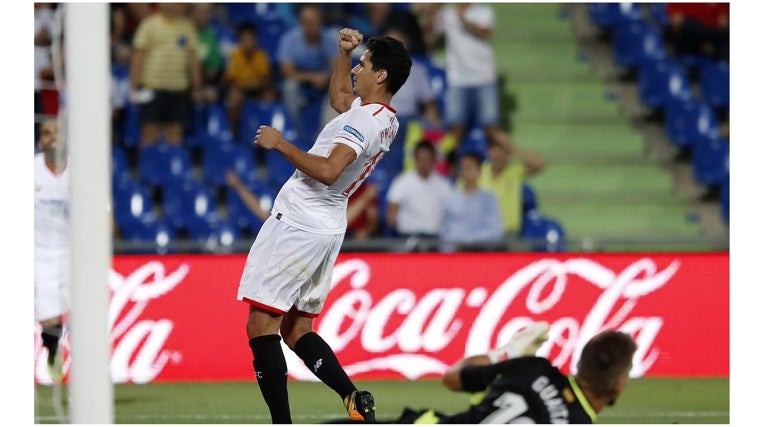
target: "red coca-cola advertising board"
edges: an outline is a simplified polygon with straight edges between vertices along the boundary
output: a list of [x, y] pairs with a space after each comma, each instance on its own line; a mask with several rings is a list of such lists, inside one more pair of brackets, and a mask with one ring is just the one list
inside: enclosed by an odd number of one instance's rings
[[[632, 333], [639, 346], [631, 376], [705, 377], [729, 375], [729, 253], [645, 254], [525, 254], [498, 253], [426, 254], [344, 254], [338, 257], [328, 298], [314, 328], [333, 348], [348, 373], [355, 379], [415, 379], [440, 375], [451, 364], [466, 355], [480, 354], [505, 343], [514, 332], [534, 320], [546, 320], [551, 324], [549, 341], [537, 352], [572, 373], [583, 344], [595, 333], [610, 327]], [[248, 304], [236, 300], [237, 287], [245, 260], [245, 255], [172, 255], [168, 256], [115, 256], [108, 281], [111, 297], [108, 320], [112, 339], [111, 377], [115, 383], [252, 380], [252, 358], [245, 332]], [[50, 382], [45, 365], [46, 352], [38, 338], [39, 325], [35, 325], [35, 382]], [[283, 343], [291, 378], [314, 381], [315, 377]], [[67, 341], [63, 350], [68, 362]]]

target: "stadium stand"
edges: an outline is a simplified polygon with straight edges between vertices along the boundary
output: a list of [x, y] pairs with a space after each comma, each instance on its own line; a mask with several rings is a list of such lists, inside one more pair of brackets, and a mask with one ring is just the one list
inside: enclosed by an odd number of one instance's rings
[[[523, 188], [527, 233], [556, 236], [542, 247], [548, 251], [579, 249], [572, 241], [624, 238], [628, 235], [697, 239], [704, 235], [727, 237], [728, 212], [728, 138], [724, 130], [728, 119], [728, 62], [711, 62], [703, 57], [674, 57], [664, 35], [669, 24], [664, 3], [594, 3], [590, 4], [494, 4], [498, 22], [493, 35], [500, 70], [505, 74], [502, 90], [516, 94], [508, 116], [502, 119], [516, 138], [545, 155], [551, 171]], [[295, 168], [275, 152], [258, 153], [249, 145], [256, 128], [263, 123], [276, 127], [305, 150], [318, 130], [319, 105], [315, 103], [307, 118], [316, 119], [298, 134], [278, 104], [246, 103], [238, 139], [234, 138], [222, 102], [196, 105], [183, 146], [170, 149], [164, 143], [139, 152], [138, 107], [126, 103], [123, 124], [113, 155], [114, 202], [117, 222], [125, 240], [147, 239], [166, 243], [185, 238], [208, 242], [204, 250], [226, 250], [220, 242], [220, 229], [236, 239], [255, 237], [259, 224], [244, 214], [245, 209], [225, 187], [225, 170], [232, 169], [271, 198]], [[235, 42], [234, 23], [251, 20], [259, 24], [262, 47], [275, 46], [279, 35], [296, 22], [286, 6], [271, 4], [218, 4], [211, 23], [226, 54]], [[183, 185], [206, 187], [210, 210], [198, 227], [178, 226], [176, 212]], [[673, 149], [689, 148], [670, 165], [679, 170], [688, 170], [689, 183], [671, 182], [651, 156], [670, 151], [660, 146], [654, 150], [649, 134], [637, 133], [642, 127]], [[446, 80], [439, 49], [425, 59], [432, 65], [432, 83], [442, 109]], [[708, 218], [714, 210], [725, 227], [714, 226], [709, 231], [687, 218]], [[695, 208], [692, 194], [702, 196], [712, 186], [722, 197]], [[378, 167], [371, 180], [379, 184], [381, 211], [389, 180]], [[475, 133], [467, 142], [468, 150], [483, 152], [482, 142]], [[613, 72], [599, 72], [600, 61]], [[630, 114], [629, 104], [644, 115]], [[684, 185], [694, 191], [684, 198]], [[540, 211], [536, 200], [539, 193], [542, 201]], [[642, 119], [655, 119], [642, 125]]]

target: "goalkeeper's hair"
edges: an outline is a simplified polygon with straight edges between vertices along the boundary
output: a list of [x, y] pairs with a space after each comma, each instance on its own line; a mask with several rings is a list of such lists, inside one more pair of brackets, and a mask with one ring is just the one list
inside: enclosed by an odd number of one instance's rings
[[577, 368], [576, 379], [595, 394], [602, 396], [614, 394], [616, 384], [620, 379], [627, 377], [632, 366], [632, 358], [638, 346], [629, 334], [623, 332], [609, 330], [594, 336], [583, 348]]

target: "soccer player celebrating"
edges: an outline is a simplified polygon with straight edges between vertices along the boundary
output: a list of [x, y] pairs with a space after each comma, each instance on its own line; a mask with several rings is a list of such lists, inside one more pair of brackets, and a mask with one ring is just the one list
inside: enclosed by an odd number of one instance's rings
[[265, 149], [277, 151], [297, 168], [275, 198], [271, 214], [262, 227], [249, 252], [236, 298], [249, 304], [249, 314], [246, 327], [256, 377], [274, 423], [291, 423], [287, 386], [287, 367], [280, 340], [298, 355], [319, 379], [340, 395], [350, 418], [355, 421], [375, 422], [374, 399], [370, 392], [357, 390], [330, 347], [312, 328], [313, 319], [319, 315], [330, 287], [333, 267], [345, 235], [347, 200], [372, 172], [378, 161], [389, 150], [398, 128], [395, 112], [390, 106], [392, 97], [407, 79], [412, 62], [402, 43], [387, 36], [369, 38], [357, 65], [352, 68], [352, 51], [363, 42], [363, 35], [356, 30], [343, 28], [338, 35], [339, 50], [330, 81], [330, 105], [340, 114], [324, 126], [308, 153], [283, 138], [279, 130], [266, 126], [259, 127], [254, 143]]

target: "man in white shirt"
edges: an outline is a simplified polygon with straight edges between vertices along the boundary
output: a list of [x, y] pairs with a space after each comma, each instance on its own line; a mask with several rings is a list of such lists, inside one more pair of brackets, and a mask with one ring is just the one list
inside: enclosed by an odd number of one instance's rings
[[377, 163], [389, 149], [398, 129], [395, 112], [390, 106], [392, 97], [408, 78], [411, 63], [408, 53], [399, 41], [388, 37], [371, 37], [357, 65], [352, 68], [352, 52], [363, 40], [362, 34], [352, 29], [341, 29], [338, 39], [339, 50], [330, 80], [330, 99], [332, 107], [340, 114], [324, 126], [308, 153], [286, 140], [276, 128], [265, 126], [259, 127], [254, 143], [264, 149], [277, 151], [297, 168], [276, 196], [270, 217], [266, 220], [250, 250], [239, 286], [237, 298], [249, 304], [250, 310], [246, 328], [256, 376], [274, 423], [291, 423], [287, 389], [287, 366], [280, 343], [281, 337], [317, 377], [340, 395], [351, 420], [374, 423], [374, 397], [367, 391], [358, 391], [343, 369], [329, 345], [312, 329], [313, 318], [319, 315], [330, 287], [333, 267], [341, 246], [347, 225], [346, 214], [348, 198], [372, 172]]
[[447, 92], [445, 102], [445, 118], [458, 147], [470, 127], [483, 128], [489, 141], [499, 141], [498, 121], [499, 117], [499, 100], [498, 71], [491, 39], [495, 13], [489, 4], [457, 3], [441, 8], [437, 15], [433, 29], [435, 36], [443, 35], [445, 40]]
[[386, 215], [386, 224], [402, 237], [438, 238], [440, 232], [445, 204], [452, 190], [452, 185], [449, 180], [435, 170], [436, 153], [434, 145], [428, 141], [422, 140], [415, 146], [414, 155], [415, 168], [402, 173], [393, 180], [388, 191], [387, 198], [388, 205]]
[[41, 123], [38, 145], [40, 152], [34, 156], [35, 189], [35, 208], [34, 212], [35, 236], [35, 319], [42, 327], [41, 337], [44, 346], [48, 351], [48, 368], [51, 378], [55, 381], [62, 380], [62, 353], [58, 347], [63, 331], [63, 325], [70, 308], [70, 244], [68, 211], [70, 198], [69, 185], [70, 185], [67, 148], [64, 141], [58, 139], [58, 126], [56, 118], [51, 118]]

